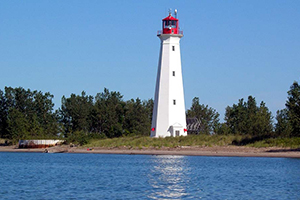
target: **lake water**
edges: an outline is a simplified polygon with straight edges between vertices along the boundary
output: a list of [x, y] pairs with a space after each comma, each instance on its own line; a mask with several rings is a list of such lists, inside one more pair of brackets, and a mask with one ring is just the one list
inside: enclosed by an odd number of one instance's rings
[[216, 157], [184, 156], [121, 155], [93, 154], [55, 154], [33, 153], [8, 153], [0, 152], [0, 199], [128, 199], [256, 199], [300, 199], [300, 159], [274, 158]]

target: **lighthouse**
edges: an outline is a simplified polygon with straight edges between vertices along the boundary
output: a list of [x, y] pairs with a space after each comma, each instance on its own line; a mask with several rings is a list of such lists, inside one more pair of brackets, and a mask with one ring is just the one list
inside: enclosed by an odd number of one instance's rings
[[159, 37], [161, 42], [158, 66], [156, 83], [154, 103], [151, 130], [151, 137], [186, 136], [187, 134], [184, 96], [180, 49], [180, 40], [183, 36], [183, 32], [179, 28], [179, 21], [177, 18], [177, 12], [175, 9], [175, 17], [172, 16], [170, 11], [168, 16], [162, 20], [162, 30], [158, 32], [157, 36]]

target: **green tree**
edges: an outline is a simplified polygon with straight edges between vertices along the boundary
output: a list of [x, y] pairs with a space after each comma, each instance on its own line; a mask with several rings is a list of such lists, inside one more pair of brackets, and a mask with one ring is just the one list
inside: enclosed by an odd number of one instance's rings
[[278, 110], [277, 113], [276, 117], [277, 123], [275, 125], [275, 131], [276, 135], [280, 136], [289, 137], [293, 135], [291, 135], [292, 131], [292, 127], [289, 120], [288, 113], [287, 109], [281, 109], [283, 110]]
[[[52, 102], [53, 95], [49, 93], [43, 94], [42, 92], [26, 90], [24, 88], [20, 87], [17, 88], [5, 87], [5, 94], [0, 95], [1, 101], [2, 122], [2, 127], [5, 137], [14, 139], [15, 137], [20, 138], [20, 136], [35, 137], [56, 136], [58, 132], [56, 119], [55, 115], [56, 114], [52, 112], [54, 104]], [[21, 131], [17, 134], [17, 130]], [[17, 127], [13, 127], [14, 124]]]
[[291, 135], [292, 136], [300, 136], [300, 87], [298, 83], [298, 82], [295, 81], [290, 88], [290, 89], [288, 92], [288, 99], [286, 103], [286, 105], [288, 117], [289, 122], [292, 128]]
[[65, 132], [65, 136], [68, 137], [68, 134], [77, 131], [83, 131], [87, 133], [92, 131], [92, 119], [91, 115], [93, 107], [93, 97], [88, 95], [83, 91], [80, 95], [70, 94], [72, 95], [68, 98], [67, 99], [64, 95], [62, 98], [62, 104], [60, 109], [59, 110], [59, 114], [60, 122], [64, 124]]
[[131, 100], [126, 102], [125, 111], [125, 115], [124, 126], [125, 132], [134, 134], [135, 135], [149, 135], [149, 134], [151, 127], [151, 117], [148, 117], [151, 115], [152, 111], [150, 111], [149, 106], [149, 101], [144, 101], [142, 102], [138, 97], [136, 100], [132, 99]]
[[226, 107], [225, 114], [225, 119], [227, 127], [231, 130], [231, 133], [236, 134], [245, 134], [247, 127], [246, 128], [247, 120], [247, 105], [245, 101], [244, 103], [244, 99], [239, 99], [239, 101], [237, 105], [235, 104], [234, 103], [232, 107], [228, 106]]
[[31, 119], [32, 129], [35, 129], [37, 133], [38, 132], [46, 136], [57, 136], [58, 131], [59, 131], [58, 127], [57, 116], [55, 112], [53, 112], [54, 102], [53, 104], [52, 99], [55, 97], [48, 92], [47, 91], [44, 95], [42, 92], [34, 91], [33, 94], [34, 98], [33, 105], [33, 109], [32, 109], [34, 113], [31, 115]]
[[25, 139], [30, 135], [29, 128], [29, 122], [26, 117], [24, 113], [15, 108], [10, 108], [8, 114], [8, 130], [10, 134], [9, 135], [8, 139], [13, 139], [15, 142], [19, 140], [20, 139]]
[[7, 134], [7, 130], [6, 130], [8, 125], [7, 124], [7, 111], [5, 98], [4, 93], [1, 89], [0, 91], [0, 138], [5, 138]]
[[143, 101], [143, 104], [146, 110], [145, 112], [147, 113], [147, 116], [150, 122], [150, 129], [151, 127], [152, 118], [153, 112], [154, 103], [153, 99], [150, 99]]
[[93, 126], [97, 132], [104, 134], [109, 138], [122, 136], [124, 131], [123, 129], [124, 117], [124, 112], [125, 102], [122, 100], [123, 96], [118, 92], [114, 92], [116, 91], [111, 92], [106, 88], [104, 88], [104, 92], [100, 93], [97, 94], [95, 98], [95, 107], [93, 113]]
[[253, 135], [257, 133], [261, 135], [259, 136], [268, 136], [272, 134], [274, 130], [273, 125], [273, 118], [271, 113], [263, 101], [260, 103], [260, 107], [258, 109], [256, 117], [256, 120], [254, 132], [252, 133]]
[[256, 99], [251, 96], [249, 96], [247, 101], [245, 110], [246, 112], [245, 119], [244, 124], [243, 122], [244, 127], [241, 127], [243, 131], [244, 132], [251, 135], [254, 135], [259, 132], [257, 132], [259, 128], [258, 123], [258, 112], [259, 108], [257, 106]]
[[249, 95], [247, 103], [242, 99], [240, 99], [238, 105], [235, 104], [231, 107], [227, 106], [225, 114], [225, 119], [227, 127], [230, 129], [231, 133], [236, 134], [245, 134], [255, 136], [267, 136], [273, 132], [272, 117], [271, 113], [266, 106], [264, 102], [261, 102], [259, 107], [257, 107], [256, 101], [254, 97], [250, 96]]
[[33, 95], [34, 95], [29, 89], [27, 90], [23, 89], [25, 88], [19, 87], [17, 88], [5, 87], [5, 94], [7, 106], [9, 108], [14, 108], [16, 109], [27, 116], [31, 114], [31, 112], [33, 109]]
[[209, 105], [200, 104], [199, 99], [200, 98], [196, 97], [192, 100], [192, 105], [190, 109], [188, 110], [187, 111], [186, 116], [187, 114], [187, 118], [197, 118], [200, 122], [200, 129], [198, 133], [197, 134], [201, 133], [208, 134], [213, 134], [218, 132], [220, 126], [219, 119], [219, 113], [214, 109], [210, 107], [207, 106]]

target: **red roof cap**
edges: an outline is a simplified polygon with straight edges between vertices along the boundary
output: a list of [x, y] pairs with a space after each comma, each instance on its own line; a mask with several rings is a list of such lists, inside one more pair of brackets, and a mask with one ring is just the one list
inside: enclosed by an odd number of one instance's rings
[[169, 16], [163, 19], [162, 20], [162, 21], [171, 20], [178, 21], [178, 19], [173, 17], [170, 15]]

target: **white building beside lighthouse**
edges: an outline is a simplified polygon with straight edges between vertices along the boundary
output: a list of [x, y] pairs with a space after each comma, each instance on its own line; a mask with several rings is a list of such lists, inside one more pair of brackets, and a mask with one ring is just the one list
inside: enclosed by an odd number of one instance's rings
[[183, 36], [183, 32], [179, 30], [179, 20], [175, 18], [169, 12], [169, 16], [162, 20], [162, 31], [159, 31], [157, 35], [161, 41], [160, 54], [159, 58], [155, 93], [154, 106], [153, 111], [151, 131], [151, 137], [185, 136], [187, 136], [185, 107], [182, 75], [180, 49], [180, 40]]

